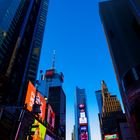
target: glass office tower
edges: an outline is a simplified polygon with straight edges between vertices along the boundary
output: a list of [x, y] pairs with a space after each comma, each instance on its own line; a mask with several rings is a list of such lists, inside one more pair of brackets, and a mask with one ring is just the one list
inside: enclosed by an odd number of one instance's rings
[[76, 88], [75, 103], [75, 140], [91, 140], [90, 133], [90, 126], [88, 118], [88, 114], [87, 103], [85, 89], [81, 89], [77, 87]]
[[[4, 17], [3, 20], [3, 25], [2, 23], [0, 24], [3, 28], [4, 29], [4, 24], [6, 24], [7, 30], [4, 30], [3, 34], [5, 38], [3, 39], [2, 37], [3, 42], [0, 44], [0, 48], [6, 47], [5, 48], [9, 51], [6, 51], [3, 48], [0, 52], [5, 51], [5, 54], [3, 52], [3, 57], [4, 61], [0, 64], [0, 71], [1, 69], [0, 78], [0, 104], [15, 105], [23, 105], [25, 97], [26, 90], [27, 88], [27, 84], [29, 80], [33, 83], [35, 83], [37, 74], [38, 66], [42, 45], [43, 37], [46, 21], [48, 5], [48, 0], [20, 0], [14, 1], [16, 0], [8, 1], [6, 0], [6, 4], [10, 6], [4, 6], [7, 8], [6, 10], [2, 9], [1, 12], [6, 12]], [[14, 12], [10, 13], [10, 10]]]
[[101, 2], [99, 4], [100, 15], [108, 43], [109, 49], [112, 59], [117, 79], [121, 94], [123, 101], [124, 106], [128, 121], [134, 136], [134, 140], [139, 140], [140, 138], [140, 107], [139, 109], [140, 101], [140, 54], [139, 56], [140, 48], [139, 46], [140, 42], [140, 1], [138, 0], [111, 0], [107, 1]]
[[46, 97], [47, 97], [47, 103], [51, 105], [52, 108], [55, 113], [55, 135], [58, 137], [55, 139], [60, 140], [65, 140], [66, 138], [66, 97], [64, 91], [62, 87], [63, 81], [63, 73], [57, 73], [55, 69], [52, 68], [52, 69], [46, 71], [45, 75], [40, 76], [42, 77], [42, 78], [40, 82], [40, 86], [38, 88], [39, 92]]

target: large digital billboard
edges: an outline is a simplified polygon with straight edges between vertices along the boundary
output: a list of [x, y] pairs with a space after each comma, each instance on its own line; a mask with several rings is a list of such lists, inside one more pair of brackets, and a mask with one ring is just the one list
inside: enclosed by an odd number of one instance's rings
[[[29, 81], [28, 88], [27, 87], [27, 92], [25, 102], [26, 106], [27, 104], [27, 109], [30, 111], [32, 111], [34, 103], [39, 104], [40, 104], [40, 109], [41, 113], [39, 115], [42, 119], [43, 121], [45, 118], [46, 105], [46, 101], [45, 100], [40, 93], [36, 91], [36, 89], [33, 84]], [[35, 98], [36, 96], [36, 100]]]
[[53, 111], [51, 106], [48, 104], [48, 109], [47, 122], [48, 122], [50, 126], [54, 128], [55, 122], [55, 115], [54, 111]]
[[82, 134], [81, 132], [80, 139], [81, 140], [88, 140], [88, 132], [83, 132]]
[[119, 140], [119, 138], [118, 134], [109, 134], [104, 136], [104, 140]]
[[29, 81], [26, 95], [25, 104], [27, 105], [27, 109], [30, 111], [32, 111], [32, 109], [34, 102], [35, 97], [36, 89], [33, 84]]
[[31, 140], [44, 140], [45, 138], [46, 131], [46, 127], [44, 126], [39, 122], [35, 119], [33, 126], [34, 124], [34, 126], [38, 125], [38, 127], [34, 128], [33, 128], [30, 130], [34, 132], [34, 134], [32, 137], [34, 138]]
[[85, 117], [81, 117], [83, 118], [79, 118], [79, 124], [82, 125], [87, 125], [87, 118]]

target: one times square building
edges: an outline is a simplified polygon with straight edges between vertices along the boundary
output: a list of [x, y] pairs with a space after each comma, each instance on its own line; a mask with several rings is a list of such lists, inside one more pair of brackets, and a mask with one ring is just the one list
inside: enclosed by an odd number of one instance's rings
[[104, 29], [108, 43], [109, 49], [112, 59], [117, 79], [121, 94], [123, 101], [124, 106], [128, 121], [131, 127], [131, 131], [132, 131], [134, 136], [134, 140], [140, 140], [140, 86], [140, 34], [140, 1], [138, 0], [107, 0], [109, 1], [100, 2], [99, 5], [100, 16], [103, 24]]
[[85, 89], [81, 89], [77, 87], [76, 86], [75, 105], [75, 127], [74, 132], [75, 130], [74, 134], [75, 140], [91, 140], [90, 135], [90, 128], [89, 124], [88, 115], [87, 103]]

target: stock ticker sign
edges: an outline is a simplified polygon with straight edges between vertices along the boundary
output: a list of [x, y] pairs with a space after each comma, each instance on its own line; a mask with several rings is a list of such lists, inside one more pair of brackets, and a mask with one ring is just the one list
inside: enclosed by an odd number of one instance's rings
[[[30, 111], [32, 111], [34, 103], [36, 102], [36, 104], [41, 104], [40, 108], [41, 112], [39, 115], [42, 119], [43, 121], [45, 119], [45, 115], [46, 105], [46, 101], [45, 100], [40, 93], [36, 91], [36, 89], [33, 84], [29, 81], [28, 87], [26, 95], [25, 104], [27, 105], [27, 109]], [[36, 100], [35, 102], [35, 98], [36, 96]]]

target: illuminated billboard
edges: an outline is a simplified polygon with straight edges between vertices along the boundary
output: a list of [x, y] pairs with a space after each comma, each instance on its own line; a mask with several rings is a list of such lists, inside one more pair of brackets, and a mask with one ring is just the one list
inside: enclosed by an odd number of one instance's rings
[[55, 140], [53, 138], [48, 135], [46, 135], [45, 140]]
[[87, 127], [85, 126], [81, 126], [80, 129], [80, 131], [87, 131]]
[[119, 140], [119, 138], [118, 134], [109, 134], [104, 136], [104, 140]]
[[43, 96], [42, 98], [42, 95], [38, 92], [36, 96], [36, 104], [41, 104], [40, 108], [41, 112], [39, 115], [42, 119], [43, 121], [45, 119], [46, 105], [46, 100], [45, 100]]
[[87, 118], [85, 117], [81, 118], [79, 118], [79, 124], [82, 125], [87, 125]]
[[80, 134], [80, 140], [88, 140], [88, 133], [86, 132], [84, 132]]
[[51, 70], [47, 70], [46, 73], [46, 77], [52, 77], [54, 74], [54, 69], [49, 69]]
[[46, 131], [46, 127], [41, 124], [41, 123], [36, 120], [35, 120], [33, 125], [38, 125], [38, 127], [37, 128], [33, 128], [30, 130], [34, 132], [34, 135], [32, 137], [34, 138], [31, 140], [44, 140], [45, 138]]
[[36, 89], [33, 84], [29, 81], [27, 91], [25, 102], [26, 106], [27, 104], [27, 109], [30, 111], [32, 111], [32, 109], [34, 102], [35, 97]]
[[[36, 91], [36, 89], [33, 84], [29, 81], [28, 88], [27, 87], [27, 92], [25, 102], [26, 106], [27, 104], [27, 109], [30, 111], [32, 111], [34, 103], [35, 101], [36, 104], [40, 104], [40, 109], [41, 113], [39, 115], [42, 119], [43, 121], [45, 118], [46, 105], [46, 101], [45, 100], [40, 93]], [[35, 95], [36, 97], [36, 102], [35, 99]]]
[[81, 118], [85, 117], [85, 112], [80, 112], [80, 116]]
[[52, 108], [48, 103], [48, 110], [47, 121], [50, 125], [50, 126], [54, 128], [55, 122], [55, 114], [52, 109]]
[[84, 104], [80, 104], [79, 107], [80, 109], [84, 109], [85, 107], [85, 105]]

